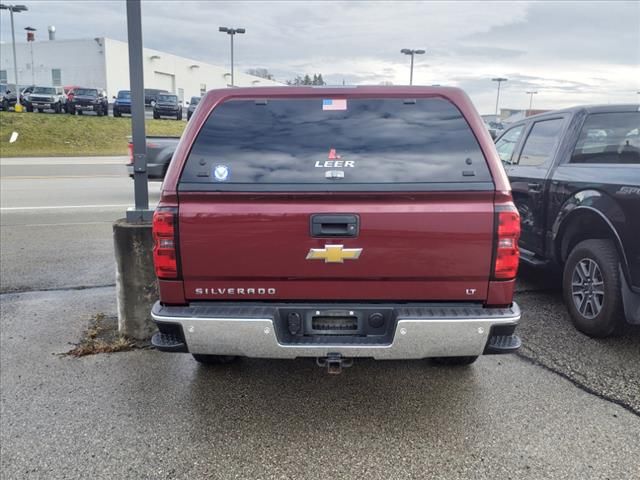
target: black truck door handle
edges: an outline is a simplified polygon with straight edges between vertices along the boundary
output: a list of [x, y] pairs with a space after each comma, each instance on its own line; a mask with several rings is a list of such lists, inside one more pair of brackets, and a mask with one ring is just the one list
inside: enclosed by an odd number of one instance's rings
[[534, 192], [537, 193], [541, 191], [541, 184], [539, 183], [528, 183], [528, 189], [530, 192]]
[[358, 236], [359, 230], [359, 216], [350, 214], [315, 214], [311, 216], [310, 229], [312, 237], [354, 237]]

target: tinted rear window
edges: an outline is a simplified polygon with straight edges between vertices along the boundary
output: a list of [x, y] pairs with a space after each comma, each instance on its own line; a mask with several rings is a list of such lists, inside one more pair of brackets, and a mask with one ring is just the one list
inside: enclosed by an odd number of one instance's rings
[[251, 186], [263, 187], [281, 185], [297, 186], [303, 189], [314, 185], [330, 191], [335, 186], [390, 185], [449, 184], [491, 182], [491, 177], [482, 152], [473, 133], [459, 110], [448, 101], [440, 98], [425, 98], [409, 101], [398, 99], [332, 99], [232, 100], [221, 104], [213, 111], [196, 138], [181, 178], [181, 185], [210, 184], [213, 189], [252, 190]]
[[571, 163], [618, 164], [640, 164], [640, 112], [618, 112], [616, 113], [599, 113], [589, 115], [585, 121], [579, 138], [571, 158]]

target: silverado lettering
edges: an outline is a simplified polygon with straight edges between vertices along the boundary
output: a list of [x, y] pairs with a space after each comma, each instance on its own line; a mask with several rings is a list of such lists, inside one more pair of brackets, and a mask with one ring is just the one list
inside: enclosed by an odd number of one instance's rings
[[195, 288], [195, 294], [198, 295], [257, 295], [276, 295], [276, 288]]
[[[512, 300], [519, 257], [520, 218], [512, 200], [509, 183], [491, 139], [469, 98], [458, 88], [378, 86], [348, 89], [291, 87], [225, 89], [210, 91], [202, 98], [170, 161], [153, 221], [154, 259], [161, 297], [151, 311], [160, 331], [151, 341], [161, 351], [191, 353], [198, 362], [223, 363], [237, 356], [280, 358], [315, 357], [334, 374], [356, 357], [383, 359], [430, 359], [449, 364], [469, 364], [482, 354], [512, 353], [521, 346], [515, 331], [521, 310]], [[344, 98], [350, 107], [336, 112], [322, 108], [324, 98]], [[222, 162], [233, 173], [220, 183], [207, 176]], [[473, 163], [473, 177], [466, 173]]]

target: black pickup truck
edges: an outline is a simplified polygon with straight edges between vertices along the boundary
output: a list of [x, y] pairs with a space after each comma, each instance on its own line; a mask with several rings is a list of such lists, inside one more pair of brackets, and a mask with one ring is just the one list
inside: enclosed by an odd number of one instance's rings
[[564, 299], [576, 328], [590, 336], [605, 337], [619, 331], [625, 319], [631, 324], [640, 324], [640, 105], [609, 105], [579, 107], [533, 116], [512, 125], [497, 139], [496, 146], [512, 185], [514, 201], [521, 215], [522, 231], [519, 243], [522, 261], [536, 265], [553, 265], [562, 267]]

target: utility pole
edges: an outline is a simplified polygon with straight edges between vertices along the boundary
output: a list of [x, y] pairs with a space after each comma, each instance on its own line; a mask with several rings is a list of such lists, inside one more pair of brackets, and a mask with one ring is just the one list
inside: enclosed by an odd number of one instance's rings
[[533, 95], [537, 94], [539, 92], [535, 91], [527, 91], [526, 94], [528, 94], [530, 96], [530, 100], [529, 107], [527, 115], [528, 117], [531, 113], [532, 107]]
[[14, 74], [16, 93], [17, 98], [16, 103], [15, 110], [19, 112], [22, 110], [20, 103], [19, 94], [17, 91], [19, 83], [18, 80], [18, 70], [17, 66], [16, 45], [15, 38], [14, 19], [13, 14], [29, 10], [25, 5], [14, 5], [0, 4], [0, 10], [9, 10], [10, 14], [11, 24], [12, 42], [13, 56], [14, 70]]
[[219, 27], [219, 32], [227, 33], [230, 37], [231, 57], [231, 87], [235, 86], [234, 81], [234, 41], [233, 41], [235, 34], [243, 34], [247, 31], [243, 28]]
[[413, 79], [414, 60], [414, 56], [417, 55], [424, 54], [426, 50], [420, 49], [408, 49], [404, 48], [400, 50], [402, 54], [408, 55], [411, 57], [410, 66], [410, 85], [412, 85]]
[[141, 0], [126, 0], [129, 65], [129, 72], [131, 95], [132, 133], [134, 171], [134, 186], [135, 208], [127, 210], [127, 222], [132, 223], [142, 223], [150, 221], [153, 213], [149, 208], [147, 163], [146, 156], [145, 108], [144, 103], [143, 49], [141, 19]]
[[498, 83], [497, 94], [495, 112], [496, 120], [497, 122], [500, 93], [500, 86], [502, 82], [505, 82], [509, 80], [506, 78], [500, 77], [496, 77], [498, 78], [492, 78], [492, 81], [494, 81]]

